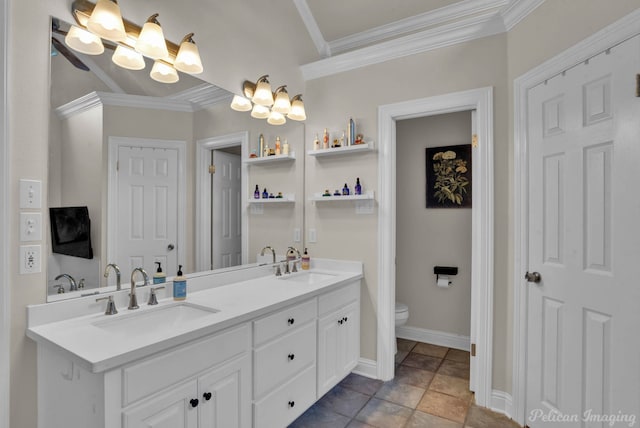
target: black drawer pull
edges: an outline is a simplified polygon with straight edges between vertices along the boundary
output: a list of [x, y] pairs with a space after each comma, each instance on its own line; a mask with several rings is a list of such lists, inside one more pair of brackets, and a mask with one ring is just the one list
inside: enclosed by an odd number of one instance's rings
[[288, 358], [290, 361], [294, 360], [295, 356], [295, 354], [290, 354], [289, 353]]
[[199, 402], [199, 400], [197, 399], [191, 399], [190, 402], [191, 406], [194, 408], [198, 406]]
[[348, 321], [348, 317], [344, 317], [344, 322], [347, 322]]
[[203, 394], [203, 399], [204, 397], [205, 401], [209, 401], [211, 398], [212, 397], [212, 393], [211, 392], [207, 392]]
[[295, 402], [293, 401], [289, 401], [288, 404], [290, 408], [293, 408], [295, 406]]
[[295, 321], [294, 318], [289, 318], [288, 321], [288, 325], [293, 325]]
[[338, 320], [338, 324], [342, 325], [344, 321], [345, 320], [342, 319]]

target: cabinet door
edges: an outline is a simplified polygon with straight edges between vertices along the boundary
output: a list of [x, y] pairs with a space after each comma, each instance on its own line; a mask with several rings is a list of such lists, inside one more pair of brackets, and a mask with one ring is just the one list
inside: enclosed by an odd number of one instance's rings
[[339, 380], [341, 368], [338, 359], [338, 349], [340, 341], [339, 337], [341, 324], [339, 324], [339, 312], [334, 312], [320, 319], [318, 325], [318, 397], [322, 396], [336, 384]]
[[196, 428], [198, 423], [197, 413], [199, 407], [193, 405], [197, 402], [191, 400], [197, 399], [197, 384], [195, 380], [181, 385], [157, 396], [141, 405], [128, 410], [123, 413], [123, 428]]
[[251, 365], [249, 353], [203, 375], [198, 378], [198, 386], [200, 403], [199, 410], [199, 428], [249, 428], [251, 424]]
[[344, 377], [354, 369], [358, 362], [360, 351], [359, 347], [360, 341], [359, 324], [360, 320], [359, 311], [359, 305], [357, 301], [343, 308], [340, 312], [340, 320], [343, 320], [342, 324], [338, 324], [339, 328], [338, 343], [338, 359], [340, 378]]

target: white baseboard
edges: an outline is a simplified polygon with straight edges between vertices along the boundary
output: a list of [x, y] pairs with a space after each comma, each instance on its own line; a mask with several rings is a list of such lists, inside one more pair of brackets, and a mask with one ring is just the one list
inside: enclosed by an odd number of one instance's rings
[[466, 351], [470, 351], [470, 337], [464, 336], [439, 331], [407, 326], [401, 326], [396, 328], [396, 335], [400, 338], [422, 342]]
[[513, 409], [513, 404], [511, 395], [505, 392], [497, 390], [492, 390], [491, 405], [491, 410], [503, 414], [512, 419]]
[[360, 358], [357, 366], [354, 368], [353, 373], [370, 378], [374, 379], [378, 379], [377, 372], [377, 361], [364, 358]]

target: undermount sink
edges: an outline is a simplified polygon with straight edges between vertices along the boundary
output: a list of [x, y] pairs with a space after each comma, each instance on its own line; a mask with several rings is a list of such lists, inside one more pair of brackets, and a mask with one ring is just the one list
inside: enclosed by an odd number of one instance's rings
[[335, 277], [335, 275], [326, 273], [314, 272], [303, 272], [299, 273], [296, 273], [289, 275], [282, 276], [281, 278], [288, 281], [298, 282], [311, 285], [312, 284], [318, 283]]
[[93, 323], [94, 326], [110, 333], [127, 335], [129, 336], [138, 332], [145, 334], [150, 331], [155, 330], [167, 331], [173, 328], [179, 327], [190, 322], [219, 312], [219, 310], [192, 304], [186, 302], [182, 302], [151, 308], [138, 310], [112, 318], [102, 319]]

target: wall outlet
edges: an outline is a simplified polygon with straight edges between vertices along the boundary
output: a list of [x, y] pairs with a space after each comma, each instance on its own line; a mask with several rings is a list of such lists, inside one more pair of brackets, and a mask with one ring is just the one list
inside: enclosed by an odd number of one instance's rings
[[42, 189], [42, 181], [34, 180], [20, 179], [20, 209], [41, 209]]
[[41, 245], [26, 245], [20, 247], [20, 274], [24, 274], [41, 273]]
[[20, 242], [42, 241], [42, 214], [38, 212], [39, 213], [20, 213]]

